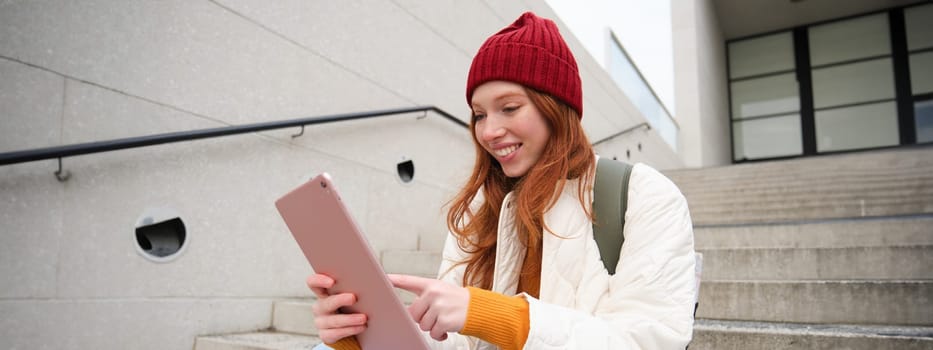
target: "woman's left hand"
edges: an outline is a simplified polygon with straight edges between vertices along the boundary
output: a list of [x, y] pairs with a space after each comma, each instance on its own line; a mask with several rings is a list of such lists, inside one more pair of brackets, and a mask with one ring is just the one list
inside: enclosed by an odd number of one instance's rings
[[409, 313], [423, 331], [428, 331], [433, 339], [440, 341], [446, 340], [448, 332], [459, 332], [465, 324], [470, 297], [469, 291], [463, 287], [455, 286], [439, 280], [406, 275], [388, 274], [388, 278], [395, 287], [409, 291], [417, 295], [416, 298], [408, 308]]

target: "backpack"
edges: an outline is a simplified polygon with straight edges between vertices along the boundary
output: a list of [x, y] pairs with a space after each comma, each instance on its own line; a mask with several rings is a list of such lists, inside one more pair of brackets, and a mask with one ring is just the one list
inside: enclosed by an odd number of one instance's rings
[[[614, 275], [616, 266], [620, 257], [624, 236], [625, 213], [627, 206], [627, 198], [628, 184], [633, 166], [630, 164], [600, 157], [598, 161], [594, 189], [594, 197], [593, 210], [596, 216], [593, 226], [593, 231], [601, 259], [610, 276]], [[696, 292], [694, 296], [694, 318], [698, 309], [699, 293], [703, 261], [703, 255], [696, 251], [695, 256]], [[612, 195], [619, 193], [621, 198], [616, 198]]]
[[620, 252], [624, 239], [624, 230], [628, 185], [633, 166], [630, 164], [606, 158], [600, 157], [598, 160], [594, 188], [594, 196], [593, 209], [596, 219], [593, 223], [593, 231], [601, 259], [610, 276], [614, 274], [620, 256]]

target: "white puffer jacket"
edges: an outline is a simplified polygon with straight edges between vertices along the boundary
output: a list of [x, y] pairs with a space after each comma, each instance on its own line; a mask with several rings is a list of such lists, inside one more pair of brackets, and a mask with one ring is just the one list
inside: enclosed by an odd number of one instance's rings
[[[541, 273], [540, 300], [524, 295], [529, 304], [530, 330], [524, 349], [684, 349], [692, 337], [694, 301], [696, 291], [692, 224], [684, 197], [672, 182], [654, 169], [644, 164], [636, 164], [631, 174], [624, 231], [625, 238], [615, 275], [610, 276], [602, 263], [593, 235], [592, 224], [580, 204], [576, 193], [577, 183], [573, 181], [567, 183], [554, 207], [544, 214], [547, 226], [564, 238], [544, 233]], [[499, 224], [493, 291], [514, 296], [525, 251], [515, 232], [513, 212], [504, 204]], [[466, 256], [450, 234], [444, 249], [439, 279], [461, 286], [465, 265], [460, 265], [448, 272], [449, 267]], [[452, 333], [448, 340], [431, 344], [436, 349], [496, 349], [494, 345], [472, 338]], [[511, 199], [510, 193], [504, 200], [507, 205]]]

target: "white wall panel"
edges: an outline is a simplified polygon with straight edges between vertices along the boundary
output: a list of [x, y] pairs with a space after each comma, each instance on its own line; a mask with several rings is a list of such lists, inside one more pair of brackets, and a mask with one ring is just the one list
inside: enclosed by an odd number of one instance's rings
[[0, 130], [3, 134], [0, 138], [0, 152], [14, 151], [42, 147], [56, 146], [60, 143], [64, 80], [61, 76], [19, 63], [7, 60], [0, 60], [0, 110]]

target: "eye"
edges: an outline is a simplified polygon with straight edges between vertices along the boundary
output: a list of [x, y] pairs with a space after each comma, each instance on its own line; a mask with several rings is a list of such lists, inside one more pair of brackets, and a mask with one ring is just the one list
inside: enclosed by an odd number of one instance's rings
[[485, 118], [487, 116], [484, 114], [474, 114], [472, 117], [474, 122], [480, 121], [481, 120]]
[[503, 113], [510, 114], [518, 110], [521, 106], [519, 105], [509, 105], [502, 108]]

